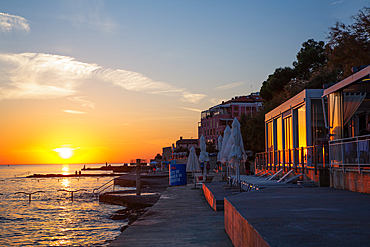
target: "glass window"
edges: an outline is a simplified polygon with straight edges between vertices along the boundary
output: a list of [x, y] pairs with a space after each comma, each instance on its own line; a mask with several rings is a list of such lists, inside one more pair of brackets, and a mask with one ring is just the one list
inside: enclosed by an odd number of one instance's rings
[[285, 149], [292, 149], [293, 147], [293, 142], [292, 125], [292, 117], [289, 117], [284, 119], [284, 125], [285, 143]]
[[267, 148], [268, 150], [266, 151], [272, 151], [274, 150], [273, 139], [273, 123], [272, 121], [267, 124]]
[[323, 110], [322, 105], [322, 100], [320, 99], [311, 99], [311, 120], [312, 140], [312, 144], [315, 145], [322, 145], [326, 143], [326, 130], [325, 126]]
[[303, 106], [298, 108], [298, 147], [305, 147], [307, 146], [306, 135], [306, 114], [305, 105]]
[[283, 150], [283, 146], [282, 143], [283, 145], [282, 134], [282, 121], [280, 116], [276, 121], [276, 125], [277, 141], [277, 150]]

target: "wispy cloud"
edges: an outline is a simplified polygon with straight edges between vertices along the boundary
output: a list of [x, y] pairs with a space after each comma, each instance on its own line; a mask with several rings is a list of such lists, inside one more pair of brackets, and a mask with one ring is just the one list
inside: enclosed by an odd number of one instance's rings
[[68, 99], [74, 102], [78, 103], [85, 107], [87, 107], [96, 108], [94, 107], [95, 103], [92, 102], [84, 99], [86, 97], [80, 96], [78, 97], [72, 97]]
[[246, 82], [234, 82], [236, 83], [232, 83], [225, 85], [215, 88], [216, 91], [220, 91], [229, 89], [240, 86], [241, 85], [246, 84]]
[[73, 110], [63, 110], [63, 112], [71, 114], [86, 114], [86, 112], [77, 111]]
[[20, 54], [0, 54], [0, 99], [44, 99], [71, 96], [69, 99], [84, 106], [94, 108], [94, 103], [87, 100], [82, 96], [76, 96], [77, 93], [81, 93], [79, 90], [80, 85], [84, 83], [85, 79], [97, 79], [120, 87], [127, 90], [134, 91], [138, 91], [150, 94], [158, 94], [176, 97], [180, 97], [183, 101], [196, 103], [207, 95], [201, 94], [195, 94], [190, 92], [184, 88], [179, 88], [164, 82], [155, 81], [140, 73], [136, 72], [119, 69], [104, 69], [96, 64], [79, 62], [71, 57], [38, 53], [22, 53]]
[[0, 11], [0, 31], [5, 32], [9, 32], [13, 30], [20, 30], [28, 32], [30, 31], [30, 29], [28, 21], [24, 18], [19, 16], [7, 14], [8, 13], [1, 13]]
[[339, 4], [343, 2], [344, 2], [344, 0], [340, 0], [342, 1], [339, 1], [331, 3], [331, 5]]
[[113, 70], [111, 69], [100, 69], [93, 72], [98, 78], [108, 82], [110, 82], [127, 90], [135, 91], [139, 91], [151, 94], [158, 94], [170, 96], [176, 96], [181, 97], [183, 101], [196, 103], [206, 95], [202, 94], [194, 94], [190, 92], [183, 88], [178, 88], [167, 83], [163, 82], [155, 81], [138, 72], [128, 71], [120, 69]]
[[203, 110], [193, 108], [181, 107], [179, 108], [191, 111], [200, 112]]
[[63, 97], [73, 95], [77, 92], [77, 87], [81, 84], [81, 80], [89, 77], [93, 71], [99, 68], [96, 64], [89, 64], [76, 61], [70, 57], [46, 54], [25, 53], [19, 54], [0, 54], [0, 86], [0, 99], [43, 99]]

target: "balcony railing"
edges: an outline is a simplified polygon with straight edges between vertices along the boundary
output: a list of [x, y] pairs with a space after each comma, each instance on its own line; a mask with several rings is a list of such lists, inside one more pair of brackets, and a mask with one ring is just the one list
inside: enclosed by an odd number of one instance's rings
[[288, 170], [292, 169], [304, 171], [306, 169], [314, 169], [316, 174], [316, 170], [322, 167], [337, 168], [341, 168], [343, 172], [354, 170], [361, 173], [364, 168], [370, 170], [370, 135], [362, 136], [331, 141], [330, 141], [328, 145], [318, 146], [304, 147], [286, 150], [281, 150], [265, 152], [257, 154], [255, 164], [257, 169], [274, 170], [276, 171], [281, 169]]

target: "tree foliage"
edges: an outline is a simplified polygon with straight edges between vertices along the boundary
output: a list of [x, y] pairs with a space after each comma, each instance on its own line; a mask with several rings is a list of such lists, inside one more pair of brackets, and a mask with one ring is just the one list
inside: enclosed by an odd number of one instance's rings
[[357, 15], [351, 17], [352, 23], [347, 25], [341, 22], [337, 21], [335, 25], [329, 28], [328, 41], [326, 47], [327, 56], [329, 57], [328, 62], [328, 67], [332, 69], [339, 69], [343, 78], [350, 76], [352, 74], [351, 69], [352, 67], [370, 64], [370, 7], [365, 7], [359, 11]]
[[158, 153], [155, 157], [154, 159], [158, 160], [162, 160], [162, 156]]
[[293, 65], [295, 69], [298, 79], [304, 80], [308, 80], [314, 72], [318, 71], [322, 66], [326, 64], [327, 58], [325, 51], [324, 44], [326, 44], [322, 41], [317, 42], [313, 39], [309, 39], [309, 40], [303, 43], [301, 48], [297, 55], [297, 61], [293, 62]]

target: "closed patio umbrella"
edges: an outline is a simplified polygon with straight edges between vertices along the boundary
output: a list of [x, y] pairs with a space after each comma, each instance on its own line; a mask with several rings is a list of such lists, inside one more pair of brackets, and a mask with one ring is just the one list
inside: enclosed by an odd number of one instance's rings
[[235, 117], [232, 126], [231, 135], [228, 141], [228, 143], [226, 147], [226, 151], [228, 155], [228, 163], [231, 167], [235, 167], [236, 169], [236, 178], [239, 183], [240, 181], [240, 162], [244, 162], [248, 159], [244, 150], [244, 146], [240, 129], [240, 124], [239, 122]]
[[205, 162], [209, 161], [209, 155], [207, 151], [206, 153], [206, 144], [204, 135], [202, 135], [200, 139], [200, 149], [201, 153], [200, 151], [199, 161], [201, 162]]
[[217, 148], [218, 150], [217, 161], [220, 161], [221, 153], [222, 143], [223, 139], [221, 135], [218, 137], [218, 143]]
[[198, 158], [196, 154], [195, 149], [194, 147], [191, 147], [187, 162], [186, 171], [193, 172], [198, 171], [200, 170]]

